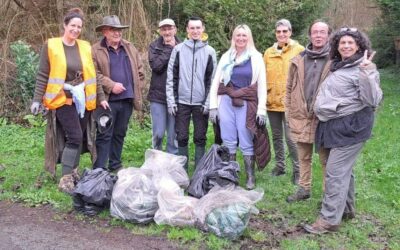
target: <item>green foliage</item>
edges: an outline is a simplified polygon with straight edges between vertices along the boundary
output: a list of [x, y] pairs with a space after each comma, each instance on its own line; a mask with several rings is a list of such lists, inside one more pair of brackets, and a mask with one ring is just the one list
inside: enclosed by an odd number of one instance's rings
[[396, 37], [400, 37], [400, 1], [396, 0], [376, 0], [382, 12], [382, 16], [380, 21], [376, 25], [372, 31], [370, 35], [371, 41], [374, 47], [377, 52], [375, 59], [376, 62], [379, 67], [385, 67], [394, 64], [396, 58], [394, 41]]
[[11, 52], [14, 58], [16, 64], [17, 70], [17, 75], [16, 79], [15, 86], [18, 90], [17, 94], [21, 97], [24, 104], [28, 104], [32, 98], [34, 90], [35, 84], [36, 75], [39, 67], [39, 55], [32, 50], [31, 46], [26, 43], [22, 41], [17, 41], [10, 45]]
[[[256, 46], [260, 52], [264, 52], [264, 50], [272, 45], [276, 39], [274, 34], [275, 22], [282, 18], [285, 18], [291, 21], [293, 30], [293, 38], [299, 40], [304, 44], [306, 36], [301, 36], [303, 30], [307, 29], [308, 24], [313, 20], [319, 17], [322, 10], [326, 5], [326, 1], [300, 0], [302, 1], [292, 0], [285, 1], [273, 0], [208, 0], [181, 0], [176, 3], [181, 6], [182, 11], [177, 19], [184, 20], [193, 15], [196, 15], [204, 19], [206, 26], [206, 32], [209, 36], [209, 42], [220, 54], [228, 49], [230, 45], [231, 34], [234, 28], [240, 24], [247, 24], [251, 28]], [[180, 23], [180, 31], [185, 34], [184, 23]]]
[[30, 126], [37, 127], [43, 127], [47, 124], [47, 120], [45, 119], [41, 116], [37, 116], [30, 114], [24, 116], [24, 120], [26, 120], [29, 124]]

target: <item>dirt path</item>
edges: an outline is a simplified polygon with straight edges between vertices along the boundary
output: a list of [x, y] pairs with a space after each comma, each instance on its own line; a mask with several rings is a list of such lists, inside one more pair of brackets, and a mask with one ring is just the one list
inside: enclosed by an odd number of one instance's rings
[[86, 249], [158, 249], [180, 249], [179, 246], [161, 237], [143, 236], [134, 235], [126, 229], [111, 226], [105, 221], [97, 219], [97, 222], [92, 224], [84, 221], [77, 220], [73, 214], [58, 213], [48, 207], [29, 208], [17, 203], [12, 203], [4, 201], [0, 201], [0, 249]]

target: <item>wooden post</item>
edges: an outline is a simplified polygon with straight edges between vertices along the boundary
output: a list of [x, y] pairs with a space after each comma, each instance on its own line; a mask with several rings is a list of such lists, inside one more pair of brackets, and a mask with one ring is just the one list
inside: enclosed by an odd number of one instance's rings
[[400, 65], [400, 37], [396, 37], [394, 41], [395, 45], [396, 55], [396, 64], [399, 65]]

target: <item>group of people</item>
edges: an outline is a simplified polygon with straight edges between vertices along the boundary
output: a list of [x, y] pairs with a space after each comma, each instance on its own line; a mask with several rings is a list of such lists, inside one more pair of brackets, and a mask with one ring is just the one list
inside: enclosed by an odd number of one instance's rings
[[[148, 58], [152, 73], [148, 95], [152, 124], [152, 147], [161, 150], [166, 132], [166, 152], [186, 156], [189, 163], [189, 126], [192, 119], [195, 150], [194, 162], [196, 167], [205, 152], [209, 119], [219, 128], [223, 145], [229, 149], [230, 159], [235, 161], [238, 147], [242, 153], [246, 175], [246, 189], [255, 188], [255, 165], [266, 154], [261, 146], [270, 143], [263, 132], [268, 122], [271, 127], [276, 166], [272, 171], [273, 176], [285, 175], [285, 148], [283, 137], [286, 141], [293, 167], [292, 181], [299, 186], [296, 192], [287, 198], [288, 203], [310, 198], [313, 148], [318, 152], [324, 175], [322, 207], [316, 223], [303, 227], [309, 233], [324, 233], [336, 230], [342, 219], [355, 218], [354, 169], [356, 159], [366, 140], [370, 137], [374, 119], [374, 111], [382, 99], [382, 92], [379, 85], [379, 73], [372, 62], [373, 55], [368, 38], [355, 28], [342, 28], [333, 34], [328, 24], [319, 20], [312, 23], [308, 31], [310, 42], [305, 48], [291, 38], [292, 26], [288, 20], [282, 19], [275, 24], [276, 43], [265, 51], [264, 56], [256, 49], [250, 28], [244, 24], [236, 26], [232, 34], [231, 45], [218, 62], [215, 50], [208, 44], [203, 19], [191, 16], [186, 23], [187, 38], [183, 42], [176, 36], [177, 30], [174, 20], [168, 18], [158, 22], [160, 36], [149, 45]], [[121, 155], [125, 136], [133, 109], [141, 111], [144, 80], [142, 60], [133, 44], [122, 38], [122, 31], [126, 28], [115, 15], [104, 17], [102, 24], [96, 27], [96, 31], [102, 33], [103, 38], [92, 46], [87, 42], [79, 39], [84, 20], [82, 11], [74, 7], [64, 16], [64, 36], [49, 39], [42, 49], [38, 76], [31, 110], [35, 115], [42, 110], [49, 110], [46, 137], [46, 168], [54, 174], [57, 161], [62, 163], [62, 176], [59, 183], [60, 191], [71, 192], [79, 178], [77, 171], [80, 154], [86, 150], [91, 152], [93, 167], [117, 171], [122, 168]], [[106, 116], [91, 117], [93, 109]], [[107, 129], [98, 129], [107, 122]]]

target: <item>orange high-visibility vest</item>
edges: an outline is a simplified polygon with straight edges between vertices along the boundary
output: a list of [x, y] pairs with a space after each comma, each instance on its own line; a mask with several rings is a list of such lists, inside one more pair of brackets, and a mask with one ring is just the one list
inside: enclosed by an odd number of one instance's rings
[[[52, 110], [56, 109], [62, 106], [66, 103], [66, 96], [63, 88], [67, 72], [67, 64], [63, 44], [61, 37], [56, 38], [52, 38], [48, 40], [48, 53], [50, 68], [50, 72], [45, 94], [43, 100], [44, 105], [49, 109]], [[89, 42], [77, 39], [78, 47], [83, 69], [83, 78], [85, 85], [85, 105], [87, 110], [94, 110], [96, 107], [96, 71], [92, 60], [91, 47]]]

